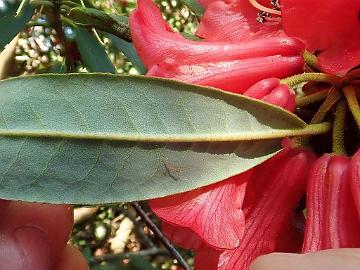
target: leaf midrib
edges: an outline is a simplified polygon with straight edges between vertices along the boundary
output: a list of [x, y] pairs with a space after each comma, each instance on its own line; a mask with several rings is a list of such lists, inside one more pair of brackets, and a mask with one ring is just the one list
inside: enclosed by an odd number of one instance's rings
[[117, 141], [148, 142], [161, 143], [161, 142], [168, 143], [175, 142], [173, 143], [204, 142], [226, 142], [247, 141], [256, 140], [273, 139], [287, 137], [299, 136], [307, 134], [310, 128], [298, 128], [296, 129], [284, 129], [264, 131], [255, 131], [233, 134], [186, 134], [178, 135], [180, 134], [161, 134], [157, 135], [151, 134], [145, 134], [141, 135], [128, 133], [129, 134], [123, 134], [107, 132], [96, 132], [92, 133], [82, 132], [55, 131], [37, 130], [32, 130], [0, 129], [0, 136], [9, 137], [27, 137], [42, 138], [77, 139], [87, 139], [98, 140]]

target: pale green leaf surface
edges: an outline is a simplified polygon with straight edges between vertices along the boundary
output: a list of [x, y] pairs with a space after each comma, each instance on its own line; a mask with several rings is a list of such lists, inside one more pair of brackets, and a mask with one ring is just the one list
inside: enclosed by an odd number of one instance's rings
[[[74, 74], [70, 75], [45, 75], [4, 80], [0, 82], [0, 145], [0, 198], [57, 203], [92, 204], [148, 199], [185, 191], [213, 183], [245, 171], [269, 158], [281, 149], [279, 137], [288, 135], [294, 130], [301, 130], [306, 126], [300, 119], [285, 111], [260, 102], [214, 89], [194, 86], [162, 79], [94, 74]], [[258, 138], [274, 138], [264, 140]]]

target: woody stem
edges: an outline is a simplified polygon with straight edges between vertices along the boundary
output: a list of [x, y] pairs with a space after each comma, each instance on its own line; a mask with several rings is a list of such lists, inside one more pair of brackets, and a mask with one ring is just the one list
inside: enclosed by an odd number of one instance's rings
[[296, 99], [296, 107], [301, 107], [317, 102], [322, 100], [326, 98], [329, 92], [329, 89], [325, 89], [325, 90], [320, 91], [310, 95], [302, 97]]
[[142, 208], [138, 202], [133, 202], [132, 205], [138, 214], [144, 221], [154, 234], [156, 235], [166, 248], [169, 251], [182, 267], [185, 270], [191, 270], [190, 266], [189, 266], [185, 260], [181, 255], [170, 242], [161, 231], [154, 223], [145, 212]]

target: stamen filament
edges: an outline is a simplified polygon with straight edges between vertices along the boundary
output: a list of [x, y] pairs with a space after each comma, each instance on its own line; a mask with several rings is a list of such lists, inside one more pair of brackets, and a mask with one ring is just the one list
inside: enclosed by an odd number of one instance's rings
[[275, 14], [280, 16], [281, 15], [281, 11], [272, 9], [264, 6], [260, 4], [255, 0], [249, 0], [250, 4], [252, 5], [259, 10], [272, 14]]

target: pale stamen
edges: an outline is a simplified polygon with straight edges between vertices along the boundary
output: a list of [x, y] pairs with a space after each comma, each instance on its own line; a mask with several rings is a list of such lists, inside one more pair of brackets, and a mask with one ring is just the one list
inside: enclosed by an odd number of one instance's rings
[[255, 0], [249, 0], [250, 4], [259, 10], [265, 12], [272, 14], [279, 15], [279, 16], [281, 15], [281, 11], [272, 9], [264, 6], [260, 4]]

